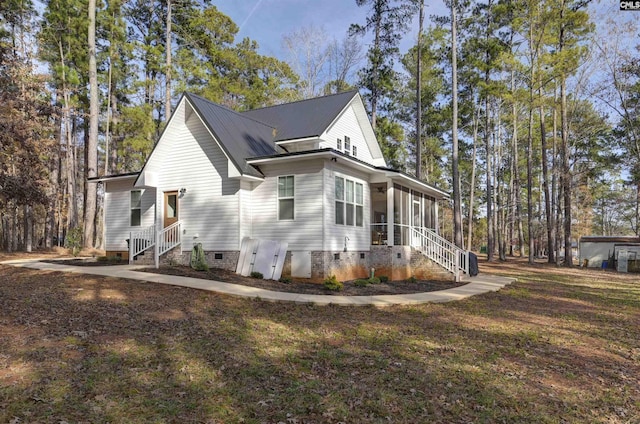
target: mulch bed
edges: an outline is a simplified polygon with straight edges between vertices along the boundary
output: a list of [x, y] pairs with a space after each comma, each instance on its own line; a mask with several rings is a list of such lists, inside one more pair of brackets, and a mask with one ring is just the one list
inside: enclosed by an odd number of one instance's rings
[[106, 266], [125, 265], [129, 264], [127, 260], [116, 260], [112, 259], [100, 261], [93, 257], [91, 258], [75, 258], [71, 259], [51, 260], [42, 260], [41, 262], [64, 265], [79, 266], [85, 266], [89, 267], [96, 266]]
[[[406, 294], [444, 290], [460, 286], [467, 283], [456, 283], [452, 281], [422, 280], [411, 282], [403, 280], [377, 284], [371, 284], [364, 287], [356, 286], [353, 281], [345, 281], [343, 290], [338, 292], [328, 290], [320, 283], [312, 283], [302, 279], [293, 279], [291, 283], [246, 277], [227, 270], [213, 268], [208, 271], [197, 271], [187, 266], [163, 266], [158, 269], [152, 268], [147, 268], [139, 271], [168, 275], [182, 276], [219, 281], [276, 291], [292, 293], [347, 296], [360, 296]], [[43, 262], [76, 266], [100, 266], [123, 265], [129, 264], [126, 260], [118, 261], [114, 260], [100, 261], [95, 258], [75, 258], [60, 260], [44, 260]]]
[[170, 266], [157, 269], [151, 268], [140, 270], [146, 272], [214, 280], [275, 291], [306, 294], [349, 296], [363, 296], [418, 293], [444, 290], [460, 286], [467, 283], [456, 283], [452, 281], [430, 281], [420, 280], [416, 282], [400, 281], [393, 281], [377, 284], [370, 284], [364, 287], [355, 286], [354, 281], [345, 281], [343, 290], [337, 292], [328, 290], [320, 283], [311, 283], [304, 280], [295, 279], [290, 283], [246, 277], [227, 270], [213, 268], [208, 271], [198, 271], [186, 266]]

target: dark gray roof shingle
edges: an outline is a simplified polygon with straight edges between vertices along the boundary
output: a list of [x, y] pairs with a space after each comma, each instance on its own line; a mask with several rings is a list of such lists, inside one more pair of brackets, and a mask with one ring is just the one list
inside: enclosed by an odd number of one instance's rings
[[319, 136], [324, 132], [337, 116], [348, 104], [358, 92], [354, 90], [346, 92], [274, 106], [242, 112], [242, 115], [267, 123], [276, 129], [275, 141], [280, 141]]

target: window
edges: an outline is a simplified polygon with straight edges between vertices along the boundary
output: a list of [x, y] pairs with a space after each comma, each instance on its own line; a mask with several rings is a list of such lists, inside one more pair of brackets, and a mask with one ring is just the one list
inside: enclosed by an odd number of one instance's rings
[[363, 185], [359, 183], [355, 183], [355, 205], [356, 203], [355, 210], [355, 225], [362, 227], [363, 225]]
[[294, 176], [282, 176], [278, 178], [278, 220], [294, 220]]
[[344, 143], [345, 153], [349, 154], [351, 152], [351, 148], [350, 137], [346, 136], [344, 138]]
[[337, 145], [336, 143], [337, 150], [341, 151], [342, 149], [342, 140], [338, 138], [337, 141]]
[[354, 226], [354, 182], [346, 179], [346, 225]]
[[336, 218], [335, 222], [339, 225], [344, 225], [345, 221], [344, 220], [344, 178], [339, 177], [335, 177], [335, 208]]
[[354, 144], [352, 147], [352, 154], [354, 157], [357, 156], [357, 148]]
[[355, 182], [351, 180], [340, 177], [335, 177], [335, 223], [339, 225], [358, 226], [362, 227], [364, 224], [363, 220], [364, 214], [363, 184]]
[[130, 226], [141, 226], [141, 190], [132, 190], [130, 193]]

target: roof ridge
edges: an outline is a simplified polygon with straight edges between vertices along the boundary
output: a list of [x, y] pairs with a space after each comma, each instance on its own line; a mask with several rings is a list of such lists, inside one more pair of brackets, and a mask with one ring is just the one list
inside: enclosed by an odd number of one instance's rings
[[277, 129], [273, 125], [256, 119], [252, 117], [244, 115], [243, 112], [239, 112], [232, 109], [226, 106], [219, 104], [194, 93], [189, 92], [185, 92], [186, 95], [190, 97], [195, 97], [215, 106], [221, 108], [241, 117], [244, 119], [247, 119], [266, 126], [272, 129]]
[[279, 107], [287, 105], [291, 105], [299, 103], [312, 101], [326, 98], [341, 95], [345, 95], [349, 93], [353, 93], [354, 95], [359, 92], [356, 88], [352, 90], [345, 91], [343, 92], [330, 94], [316, 97], [298, 100], [291, 102], [283, 103], [276, 105], [267, 106], [259, 108], [252, 109], [240, 112], [242, 114], [250, 112], [262, 110]]

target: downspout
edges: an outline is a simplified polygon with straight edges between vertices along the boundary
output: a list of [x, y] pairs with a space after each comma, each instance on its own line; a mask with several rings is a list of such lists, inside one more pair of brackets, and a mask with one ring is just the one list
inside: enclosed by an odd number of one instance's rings
[[158, 188], [156, 187], [154, 188], [155, 192], [154, 213], [154, 221], [155, 225], [154, 232], [154, 265], [157, 270], [159, 267], [159, 251], [160, 231], [157, 230], [162, 227], [159, 222], [158, 211]]

